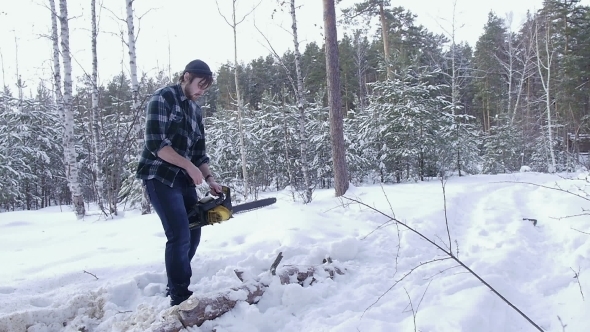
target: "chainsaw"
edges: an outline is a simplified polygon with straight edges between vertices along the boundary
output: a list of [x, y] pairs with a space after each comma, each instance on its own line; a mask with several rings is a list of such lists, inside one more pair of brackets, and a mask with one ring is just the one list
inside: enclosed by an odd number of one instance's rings
[[226, 186], [222, 186], [222, 192], [217, 196], [209, 195], [209, 193], [198, 201], [195, 205], [188, 210], [189, 226], [190, 230], [208, 225], [213, 225], [230, 219], [235, 214], [260, 208], [274, 204], [277, 199], [273, 197], [244, 203], [237, 205], [232, 205], [230, 188]]

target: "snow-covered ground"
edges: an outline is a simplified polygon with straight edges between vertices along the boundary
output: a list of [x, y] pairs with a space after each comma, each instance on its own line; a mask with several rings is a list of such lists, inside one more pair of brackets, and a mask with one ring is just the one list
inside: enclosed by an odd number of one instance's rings
[[[425, 240], [400, 226], [381, 227], [389, 218], [364, 206], [333, 197], [333, 190], [317, 190], [312, 204], [293, 203], [290, 192], [267, 193], [279, 200], [272, 206], [242, 214], [222, 224], [203, 228], [202, 240], [193, 263], [192, 289], [196, 296], [224, 291], [242, 284], [233, 271], [239, 268], [245, 276], [268, 278], [268, 269], [280, 251], [284, 256], [278, 271], [288, 266], [319, 266], [328, 255], [345, 274], [321, 279], [311, 285], [282, 284], [275, 277], [256, 306], [240, 302], [231, 312], [188, 331], [246, 331], [250, 332], [303, 331], [416, 331], [457, 332], [539, 331], [535, 327], [464, 269], [450, 259], [419, 265], [446, 256]], [[53, 207], [37, 211], [0, 213], [0, 331], [149, 331], [169, 309], [169, 299], [164, 296], [166, 280], [163, 262], [165, 238], [156, 214], [142, 216], [138, 211], [126, 211], [124, 216], [109, 221], [93, 216], [79, 222], [68, 208]], [[553, 175], [526, 172], [508, 175], [453, 177], [446, 182], [447, 214], [453, 253], [545, 331], [590, 332], [590, 216], [565, 217], [583, 214], [589, 207], [586, 174], [566, 175], [574, 180]], [[439, 245], [448, 246], [449, 238], [445, 221], [443, 193], [440, 180], [426, 182], [378, 186], [351, 187], [346, 196], [357, 199], [390, 215], [416, 229]], [[569, 190], [581, 196], [517, 182], [527, 182]]]

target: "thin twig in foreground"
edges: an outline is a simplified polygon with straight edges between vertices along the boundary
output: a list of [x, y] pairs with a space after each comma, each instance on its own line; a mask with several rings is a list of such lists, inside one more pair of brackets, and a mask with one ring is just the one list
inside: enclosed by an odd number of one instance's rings
[[99, 279], [95, 274], [88, 272], [84, 270], [83, 271], [83, 272], [92, 276], [97, 280]]
[[574, 228], [570, 227], [571, 229], [587, 235], [590, 235], [590, 234], [589, 232], [585, 232]]
[[452, 253], [452, 244], [450, 232], [449, 227], [447, 212], [447, 211], [446, 191], [445, 186], [446, 182], [443, 177], [440, 178], [442, 189], [443, 195], [444, 209], [444, 213], [446, 228], [449, 242], [448, 245], [449, 252]]
[[489, 289], [507, 304], [516, 311], [532, 325], [537, 329], [542, 332], [544, 331], [523, 312], [519, 309], [502, 295], [494, 288], [476, 273], [472, 270], [460, 260], [451, 252], [448, 251], [444, 248], [437, 244], [427, 237], [415, 229], [400, 221], [396, 219], [389, 216], [381, 211], [366, 204], [358, 200], [357, 200], [343, 196], [345, 198], [369, 208], [370, 209], [391, 219], [417, 235], [425, 240], [446, 254], [452, 259], [460, 265], [481, 282]]
[[584, 295], [583, 293], [581, 284], [579, 279], [580, 273], [580, 268], [578, 268], [578, 271], [576, 271], [572, 268], [570, 266], [570, 268], [574, 273], [574, 277], [576, 280], [579, 286], [580, 291], [583, 301], [585, 301]]
[[390, 287], [382, 294], [368, 307], [364, 310], [363, 315], [361, 315], [361, 319], [367, 311], [377, 303], [387, 294], [399, 283], [405, 279], [407, 277], [414, 271], [420, 267], [435, 262], [442, 261], [450, 259], [449, 257], [445, 257], [443, 258], [430, 260], [425, 262], [422, 262], [408, 271], [406, 274], [399, 279], [395, 281], [393, 285]]
[[415, 312], [411, 298], [406, 288], [404, 286], [404, 291], [406, 292], [410, 305], [413, 317], [414, 331], [415, 332], [417, 332], [416, 319], [416, 312]]

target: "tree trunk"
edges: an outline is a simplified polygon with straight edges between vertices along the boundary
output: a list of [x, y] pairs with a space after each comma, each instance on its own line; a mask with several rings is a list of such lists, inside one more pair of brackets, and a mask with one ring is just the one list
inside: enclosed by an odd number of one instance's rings
[[390, 63], [390, 59], [391, 61], [390, 55], [388, 35], [388, 28], [384, 12], [383, 2], [380, 2], [379, 5], [380, 18], [382, 33], [383, 44], [384, 50], [384, 55], [386, 67], [387, 79], [391, 79], [392, 73]]
[[343, 130], [343, 119], [341, 103], [340, 86], [339, 58], [336, 24], [334, 0], [323, 0], [324, 15], [324, 28], [326, 55], [326, 71], [328, 91], [328, 98], [330, 125], [330, 130], [334, 176], [335, 196], [339, 197], [345, 194], [349, 186], [346, 159], [346, 151]]
[[366, 59], [366, 49], [362, 48], [361, 35], [361, 30], [356, 30], [354, 34], [355, 46], [355, 62], [357, 66], [357, 74], [359, 93], [358, 91], [359, 107], [359, 112], [363, 112], [365, 108], [366, 98], [365, 75], [366, 71], [366, 67], [365, 63]]
[[[535, 33], [537, 54], [537, 65], [542, 85], [544, 92], [545, 106], [547, 114], [547, 131], [548, 147], [550, 156], [550, 160], [548, 166], [548, 170], [551, 174], [556, 171], [556, 164], [553, 146], [552, 120], [551, 111], [551, 91], [550, 87], [551, 81], [551, 69], [553, 53], [550, 49], [549, 45], [551, 41], [550, 38], [550, 25], [551, 23], [546, 20], [545, 42], [544, 49], [546, 58], [547, 57], [546, 64], [542, 63], [540, 54], [538, 36], [539, 32], [538, 25]], [[544, 68], [546, 72], [546, 76], [542, 73]]]
[[66, 168], [66, 175], [72, 197], [72, 201], [77, 219], [82, 219], [85, 214], [85, 206], [81, 188], [78, 177], [79, 171], [77, 161], [77, 155], [75, 146], [76, 140], [74, 129], [75, 125], [72, 107], [72, 70], [71, 57], [69, 45], [69, 29], [68, 22], [69, 20], [67, 8], [67, 0], [60, 0], [60, 16], [59, 18], [61, 30], [61, 49], [63, 61], [64, 73], [64, 77], [63, 104], [62, 104], [64, 116], [64, 141], [65, 139], [64, 153]]
[[91, 0], [91, 30], [92, 38], [91, 42], [92, 46], [92, 75], [91, 79], [92, 89], [91, 101], [92, 101], [91, 111], [92, 115], [92, 121], [91, 125], [92, 129], [93, 147], [93, 168], [95, 172], [95, 185], [98, 205], [101, 211], [105, 212], [104, 203], [104, 173], [102, 163], [102, 143], [100, 133], [100, 123], [98, 97], [98, 71], [97, 48], [97, 32], [96, 9], [96, 0]]
[[[49, 0], [50, 8], [51, 12], [52, 32], [53, 60], [53, 75], [54, 93], [56, 105], [62, 121], [62, 123], [65, 123], [65, 119], [63, 111], [63, 98], [61, 86], [62, 82], [61, 76], [60, 55], [59, 47], [58, 26], [57, 19], [58, 21], [58, 13], [57, 13], [54, 0]], [[62, 143], [65, 148], [65, 134], [62, 138]]]
[[249, 179], [247, 165], [247, 152], [245, 144], [243, 124], [243, 102], [240, 91], [239, 82], [238, 64], [237, 47], [237, 27], [238, 23], [236, 21], [236, 0], [232, 0], [232, 25], [234, 41], [234, 76], [236, 92], [238, 119], [239, 141], [241, 158], [244, 189], [244, 199], [247, 200], [249, 195]]
[[[134, 0], [125, 0], [126, 6], [126, 13], [127, 33], [128, 39], [127, 44], [129, 53], [130, 75], [132, 91], [132, 106], [135, 114], [140, 114], [139, 107], [140, 107], [139, 94], [139, 87], [137, 71], [137, 63], [135, 39], [133, 9], [133, 4]], [[151, 206], [144, 186], [141, 186], [142, 194], [142, 199], [141, 204], [142, 214], [147, 214], [151, 213]], [[135, 133], [137, 141], [137, 151], [140, 151], [143, 144], [143, 137], [141, 127], [141, 121], [137, 121], [136, 124]]]
[[292, 28], [295, 57], [295, 63], [297, 87], [296, 95], [297, 101], [297, 107], [299, 111], [299, 127], [302, 170], [305, 187], [305, 203], [311, 202], [312, 198], [312, 190], [307, 157], [307, 139], [305, 127], [306, 123], [305, 104], [305, 95], [303, 81], [303, 76], [301, 70], [301, 54], [299, 48], [297, 29], [297, 24], [295, 8], [295, 0], [290, 0], [290, 12], [292, 20]]
[[461, 155], [460, 142], [461, 141], [460, 134], [460, 129], [459, 124], [457, 121], [457, 107], [459, 100], [459, 86], [457, 69], [456, 60], [456, 52], [457, 46], [455, 41], [456, 33], [456, 26], [455, 28], [456, 20], [456, 1], [454, 1], [453, 6], [451, 38], [451, 64], [452, 68], [451, 79], [451, 86], [452, 120], [455, 131], [456, 139], [456, 149], [457, 147], [456, 156], [456, 166], [459, 176], [462, 176], [461, 171]]

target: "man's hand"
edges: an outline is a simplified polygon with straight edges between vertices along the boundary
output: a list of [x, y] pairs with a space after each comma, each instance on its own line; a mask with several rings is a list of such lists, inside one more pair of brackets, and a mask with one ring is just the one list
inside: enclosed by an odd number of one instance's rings
[[210, 188], [210, 193], [215, 196], [216, 196], [222, 193], [222, 186], [215, 182], [216, 181], [212, 179], [207, 182]]
[[191, 165], [194, 167], [188, 167], [186, 170], [188, 174], [196, 185], [198, 185], [202, 184], [203, 180], [203, 175], [200, 169], [191, 163]]

